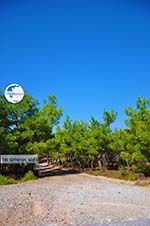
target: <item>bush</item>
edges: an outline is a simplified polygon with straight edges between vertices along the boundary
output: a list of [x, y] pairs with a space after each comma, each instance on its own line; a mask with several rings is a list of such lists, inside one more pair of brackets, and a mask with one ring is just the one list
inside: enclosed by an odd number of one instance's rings
[[4, 185], [15, 184], [16, 182], [17, 181], [12, 178], [9, 178], [0, 174], [0, 185]]
[[134, 173], [139, 173], [143, 171], [143, 169], [140, 169], [142, 168], [137, 165], [132, 165], [132, 167], [131, 168]]
[[31, 180], [33, 180], [37, 178], [31, 170], [27, 172], [21, 180], [21, 182], [25, 182]]
[[119, 169], [120, 175], [123, 176], [127, 176], [128, 172], [124, 166], [121, 166]]
[[136, 175], [132, 174], [134, 175], [129, 175], [128, 178], [129, 181], [136, 181], [137, 179], [137, 175]]

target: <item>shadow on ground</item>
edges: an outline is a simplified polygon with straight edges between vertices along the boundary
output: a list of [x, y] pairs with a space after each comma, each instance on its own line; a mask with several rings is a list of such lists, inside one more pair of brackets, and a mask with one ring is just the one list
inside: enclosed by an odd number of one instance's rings
[[47, 170], [41, 170], [37, 172], [38, 176], [40, 177], [55, 176], [62, 176], [74, 174], [79, 174], [80, 172], [80, 171], [72, 169], [51, 169]]

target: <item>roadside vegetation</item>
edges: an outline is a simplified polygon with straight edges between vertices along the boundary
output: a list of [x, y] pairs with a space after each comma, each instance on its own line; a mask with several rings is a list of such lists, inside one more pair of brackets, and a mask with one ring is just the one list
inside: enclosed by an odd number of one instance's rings
[[7, 177], [0, 174], [0, 185], [4, 185], [15, 184], [16, 182], [16, 180], [12, 178]]
[[37, 179], [37, 178], [32, 171], [28, 171], [22, 178], [18, 179], [19, 180], [6, 176], [0, 174], [0, 185], [7, 185], [19, 183], [23, 182], [27, 182], [28, 181]]
[[105, 177], [117, 179], [131, 181], [137, 181], [139, 178], [141, 181], [142, 175], [143, 174], [136, 173], [132, 171], [129, 172], [125, 170], [123, 172], [121, 169], [117, 170], [109, 170], [105, 168], [101, 168], [103, 169], [92, 170], [88, 170], [87, 173], [91, 175], [98, 176], [103, 176]]
[[[117, 178], [131, 180], [137, 180], [138, 178], [150, 176], [150, 100], [138, 97], [136, 103], [136, 108], [127, 107], [125, 110], [126, 116], [126, 128], [122, 129], [118, 128], [112, 130], [112, 123], [114, 123], [117, 117], [117, 112], [104, 110], [103, 117], [101, 121], [98, 120], [93, 117], [88, 122], [78, 121], [74, 121], [67, 115], [62, 127], [59, 126], [59, 121], [63, 113], [63, 109], [58, 106], [56, 98], [54, 95], [50, 95], [40, 108], [38, 102], [31, 96], [26, 94], [23, 100], [17, 104], [8, 103], [1, 93], [0, 98], [0, 154], [38, 154], [39, 158], [42, 159], [46, 157], [49, 164], [57, 165], [66, 168], [74, 168], [91, 173], [95, 175], [102, 175]], [[21, 167], [14, 165], [10, 166], [0, 165], [1, 169], [0, 184], [4, 183], [9, 184], [14, 181], [11, 177], [18, 174], [22, 181], [34, 178], [34, 176], [31, 172], [29, 167], [25, 166], [20, 168]], [[7, 179], [3, 176], [10, 176]]]

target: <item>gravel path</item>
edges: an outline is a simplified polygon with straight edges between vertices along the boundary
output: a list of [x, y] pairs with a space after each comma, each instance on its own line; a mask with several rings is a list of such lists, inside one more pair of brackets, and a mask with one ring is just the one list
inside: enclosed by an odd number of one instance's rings
[[139, 220], [127, 221], [121, 222], [107, 223], [101, 224], [91, 225], [87, 225], [90, 226], [150, 226], [150, 219], [144, 219], [143, 220]]
[[[44, 178], [22, 184], [6, 186], [0, 186], [0, 226], [73, 226], [84, 225], [82, 226], [93, 225], [97, 226], [100, 225], [106, 225], [101, 223], [119, 222], [150, 218], [150, 191], [138, 186], [124, 184], [115, 181], [82, 174], [73, 175], [57, 176]], [[119, 224], [123, 226], [128, 224]], [[115, 225], [120, 225], [116, 223]]]

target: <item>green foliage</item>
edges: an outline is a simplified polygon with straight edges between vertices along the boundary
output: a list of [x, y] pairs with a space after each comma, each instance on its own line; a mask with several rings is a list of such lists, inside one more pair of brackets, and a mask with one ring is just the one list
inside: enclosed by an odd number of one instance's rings
[[109, 126], [114, 122], [115, 122], [117, 115], [117, 111], [116, 113], [113, 109], [111, 112], [109, 112], [105, 110], [104, 111], [103, 116], [104, 122], [105, 122], [107, 126]]
[[37, 103], [30, 95], [25, 95], [24, 99], [20, 103], [16, 104], [11, 104], [6, 101], [1, 103], [0, 114], [0, 154], [6, 153], [10, 154], [20, 154], [35, 153], [41, 156], [47, 154], [48, 150], [48, 146], [46, 142], [53, 137], [53, 129], [57, 124], [62, 114], [62, 108], [58, 108], [57, 105], [56, 97], [52, 95], [48, 97], [48, 99], [40, 110], [37, 107]]
[[[79, 167], [83, 169], [88, 167], [89, 168], [93, 168], [96, 164], [97, 166], [97, 157], [100, 153], [104, 151], [109, 152], [110, 150], [111, 134], [110, 123], [114, 120], [114, 116], [113, 113], [110, 113], [105, 111], [105, 116], [107, 115], [108, 120], [104, 119], [104, 122], [101, 123], [92, 117], [90, 122], [89, 124], [84, 122], [78, 121], [73, 121], [68, 117], [67, 116], [62, 129], [58, 127], [56, 131], [55, 138], [58, 145], [59, 158], [63, 165], [64, 165], [69, 161], [74, 165], [78, 165]], [[113, 118], [113, 120], [111, 119], [109, 118]]]
[[36, 177], [32, 171], [31, 170], [29, 171], [25, 174], [23, 178], [22, 177], [20, 181], [22, 182], [26, 182], [27, 181], [36, 179]]
[[0, 174], [0, 185], [6, 185], [15, 184], [19, 182], [25, 182], [31, 180], [33, 180], [37, 178], [32, 171], [29, 171], [19, 180], [18, 181], [12, 178], [8, 177], [5, 176]]
[[110, 169], [122, 167], [119, 172], [123, 175], [131, 171], [137, 173], [141, 172], [143, 173], [147, 171], [150, 163], [150, 100], [143, 98], [137, 98], [136, 109], [129, 107], [124, 110], [127, 116], [126, 123], [127, 127], [124, 129], [111, 130], [111, 124], [115, 122], [117, 115], [116, 111], [108, 111], [104, 110], [103, 116], [103, 120], [99, 121], [92, 117], [89, 122], [75, 121], [71, 120], [67, 115], [62, 127], [59, 126], [59, 121], [62, 115], [62, 108], [58, 107], [56, 97], [51, 94], [39, 109], [36, 99], [35, 101], [30, 95], [26, 94], [23, 100], [17, 104], [8, 103], [4, 98], [2, 94], [0, 94], [0, 154], [29, 154], [27, 153], [38, 154], [40, 158], [46, 156], [52, 161], [62, 165], [63, 166], [69, 166], [78, 167], [82, 169], [89, 168], [101, 168], [105, 167]]
[[136, 175], [132, 174], [134, 175], [129, 175], [128, 178], [129, 181], [136, 181], [137, 179], [137, 175]]
[[0, 185], [4, 185], [15, 184], [16, 182], [13, 178], [9, 178], [0, 174]]
[[137, 100], [137, 104], [136, 109], [128, 108], [125, 111], [128, 117], [126, 121], [128, 128], [126, 131], [127, 136], [128, 140], [128, 145], [126, 145], [126, 150], [125, 148], [126, 154], [122, 152], [122, 156], [128, 165], [129, 164], [132, 169], [133, 170], [137, 172], [144, 172], [145, 169], [147, 164], [150, 160], [150, 101], [143, 98], [143, 99], [138, 97]]
[[17, 104], [12, 104], [8, 102], [4, 99], [3, 95], [1, 93], [0, 97], [3, 101], [0, 102], [0, 150], [0, 154], [4, 154], [2, 153], [9, 154], [13, 154], [14, 153], [19, 154], [21, 151], [21, 147], [23, 147], [24, 142], [22, 139], [22, 132], [20, 128], [21, 125], [27, 120], [34, 115], [36, 115], [38, 111], [37, 105], [37, 101], [36, 101], [29, 95], [25, 95], [24, 99], [19, 103]]
[[122, 165], [119, 169], [120, 175], [123, 176], [127, 176], [128, 174], [128, 173], [125, 167], [123, 166]]

